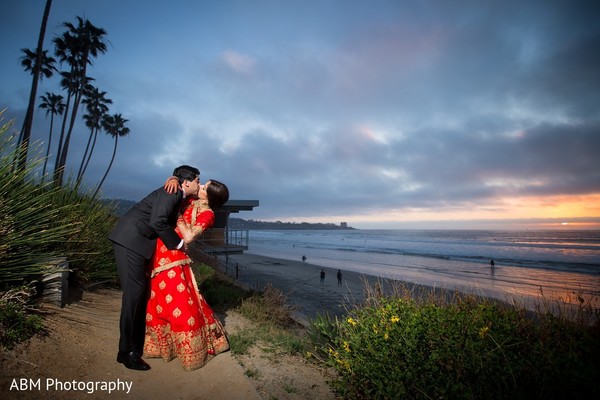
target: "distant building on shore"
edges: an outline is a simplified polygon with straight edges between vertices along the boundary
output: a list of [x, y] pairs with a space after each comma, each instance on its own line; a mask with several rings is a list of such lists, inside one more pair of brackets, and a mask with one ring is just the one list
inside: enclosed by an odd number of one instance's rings
[[263, 230], [338, 230], [345, 229], [350, 230], [354, 229], [345, 222], [339, 224], [331, 223], [312, 223], [302, 222], [300, 223], [296, 222], [268, 221], [246, 220], [238, 218], [229, 218], [229, 225], [231, 229]]

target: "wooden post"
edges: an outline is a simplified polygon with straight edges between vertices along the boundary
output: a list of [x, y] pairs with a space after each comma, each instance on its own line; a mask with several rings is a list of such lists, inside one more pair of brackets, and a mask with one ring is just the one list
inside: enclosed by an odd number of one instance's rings
[[49, 272], [42, 276], [42, 301], [54, 304], [62, 308], [66, 303], [68, 295], [68, 289], [69, 263], [65, 257], [49, 260], [48, 267]]

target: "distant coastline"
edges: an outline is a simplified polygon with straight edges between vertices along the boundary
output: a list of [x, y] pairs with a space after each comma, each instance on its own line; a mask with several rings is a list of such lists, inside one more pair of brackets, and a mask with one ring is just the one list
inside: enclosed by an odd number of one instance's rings
[[228, 228], [233, 229], [262, 230], [352, 230], [356, 229], [343, 222], [337, 225], [332, 223], [314, 223], [302, 222], [298, 223], [294, 222], [285, 222], [277, 221], [273, 222], [267, 221], [247, 220], [239, 218], [229, 218], [228, 223]]
[[[228, 223], [228, 228], [233, 229], [262, 230], [354, 230], [357, 229], [350, 226], [343, 222], [337, 225], [332, 223], [284, 222], [279, 221], [273, 222], [267, 221], [247, 220], [239, 218], [229, 218]], [[132, 207], [137, 203], [135, 201], [120, 199], [103, 199], [102, 201], [107, 205], [113, 207], [116, 215], [121, 216], [127, 212]]]

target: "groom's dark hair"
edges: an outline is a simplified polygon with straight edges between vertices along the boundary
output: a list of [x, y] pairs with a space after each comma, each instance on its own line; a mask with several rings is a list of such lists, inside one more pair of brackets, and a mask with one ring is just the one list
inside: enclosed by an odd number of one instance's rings
[[200, 171], [196, 168], [186, 165], [182, 165], [176, 168], [175, 168], [173, 172], [173, 176], [177, 177], [179, 184], [182, 184], [184, 180], [191, 181], [196, 179], [200, 175]]

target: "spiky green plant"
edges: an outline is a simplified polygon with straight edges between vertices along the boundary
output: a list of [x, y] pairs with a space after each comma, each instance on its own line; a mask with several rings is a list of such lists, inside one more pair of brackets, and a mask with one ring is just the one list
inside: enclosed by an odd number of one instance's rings
[[33, 158], [24, 169], [14, 170], [13, 161], [18, 150], [14, 144], [14, 139], [9, 133], [12, 122], [0, 126], [0, 290], [9, 287], [36, 280], [43, 274], [49, 272], [47, 268], [53, 259], [64, 257], [68, 258], [70, 268], [78, 273], [78, 278], [85, 280], [115, 280], [116, 274], [111, 246], [107, 236], [116, 219], [111, 210], [92, 196], [79, 193], [68, 185], [63, 188], [55, 186], [51, 183], [36, 183], [35, 177], [43, 158]]
[[[64, 210], [50, 206], [57, 191], [47, 184], [35, 184], [31, 178], [35, 170], [39, 165], [39, 161], [32, 161], [23, 169], [13, 170], [13, 162], [16, 149], [12, 137], [8, 133], [13, 122], [3, 124], [0, 128], [0, 273], [0, 286], [20, 284], [33, 279], [43, 273], [50, 260], [62, 255], [60, 250], [61, 244], [78, 230], [81, 223], [77, 221], [57, 224], [56, 217]], [[70, 205], [64, 205], [66, 210]]]
[[79, 186], [79, 190], [75, 189], [75, 181], [70, 179], [54, 197], [54, 206], [62, 210], [58, 218], [66, 224], [76, 221], [78, 222], [78, 228], [62, 246], [64, 255], [68, 257], [71, 269], [75, 271], [79, 280], [88, 281], [107, 281], [111, 283], [116, 283], [117, 272], [114, 260], [112, 245], [108, 238], [109, 233], [116, 222], [117, 218], [112, 207], [108, 206], [89, 194], [90, 191], [82, 193], [82, 185]]

